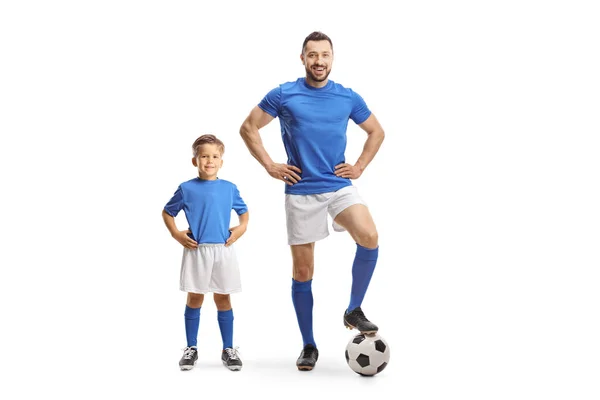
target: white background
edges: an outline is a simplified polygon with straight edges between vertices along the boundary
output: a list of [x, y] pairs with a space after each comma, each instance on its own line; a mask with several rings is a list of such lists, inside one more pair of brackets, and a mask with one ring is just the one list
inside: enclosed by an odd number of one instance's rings
[[[0, 360], [3, 398], [192, 398], [255, 395], [265, 398], [328, 398], [332, 396], [413, 399], [598, 399], [600, 366], [599, 283], [600, 196], [599, 179], [600, 41], [599, 14], [591, 1], [421, 1], [417, 2], [309, 1], [104, 1], [6, 1], [0, 7], [0, 147], [2, 227]], [[285, 236], [283, 184], [270, 178], [247, 151], [237, 131], [250, 110], [271, 88], [304, 75], [299, 56], [303, 39], [315, 29], [324, 31], [334, 41], [335, 59], [330, 78], [359, 92], [385, 128], [386, 139], [377, 157], [356, 184], [369, 205], [380, 233], [380, 260], [363, 306], [393, 350], [387, 370], [372, 379], [361, 378], [346, 366], [342, 351], [353, 334], [342, 327], [342, 313], [348, 302], [354, 244], [347, 234], [335, 234], [317, 244], [314, 284], [316, 339], [322, 354], [316, 370], [300, 374], [294, 364], [302, 346], [290, 296], [291, 262]], [[229, 372], [220, 364], [220, 340], [214, 303], [207, 295], [200, 323], [200, 360], [193, 372], [181, 373], [177, 366], [185, 340], [183, 318], [185, 294], [178, 290], [180, 248], [163, 225], [160, 212], [180, 182], [195, 176], [189, 147], [198, 135], [211, 131], [227, 144], [222, 178], [236, 182], [251, 210], [250, 228], [236, 246], [242, 262], [244, 291], [232, 297], [235, 316], [234, 339], [246, 364], [240, 373]], [[268, 152], [280, 163], [285, 161], [277, 120], [261, 131]], [[358, 158], [365, 134], [350, 121], [347, 160]]]

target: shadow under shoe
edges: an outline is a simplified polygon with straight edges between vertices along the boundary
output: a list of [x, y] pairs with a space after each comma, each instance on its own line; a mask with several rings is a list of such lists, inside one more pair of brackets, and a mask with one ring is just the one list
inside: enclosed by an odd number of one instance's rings
[[315, 366], [318, 359], [318, 351], [316, 347], [311, 344], [307, 344], [303, 349], [296, 363], [297, 368], [301, 371], [308, 371], [312, 370]]
[[344, 325], [350, 330], [355, 328], [359, 330], [362, 334], [372, 334], [377, 333], [378, 329], [377, 325], [369, 321], [359, 306], [350, 312], [344, 312]]

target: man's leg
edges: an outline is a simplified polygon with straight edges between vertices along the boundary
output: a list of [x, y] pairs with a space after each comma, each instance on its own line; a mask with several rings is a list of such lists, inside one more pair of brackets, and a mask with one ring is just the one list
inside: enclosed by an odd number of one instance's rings
[[300, 245], [292, 245], [291, 248], [293, 263], [292, 298], [299, 326], [302, 336], [304, 348], [297, 362], [297, 366], [299, 370], [312, 370], [318, 357], [318, 353], [313, 335], [313, 311], [312, 279], [314, 270], [314, 243], [310, 243]]
[[367, 319], [360, 308], [364, 299], [378, 259], [378, 236], [375, 224], [367, 207], [362, 204], [355, 204], [348, 207], [337, 215], [334, 221], [348, 231], [357, 244], [357, 248], [352, 269], [352, 285], [349, 305], [344, 316], [344, 322], [347, 327], [352, 328], [358, 328], [361, 332], [368, 333], [372, 333], [377, 332], [378, 327]]

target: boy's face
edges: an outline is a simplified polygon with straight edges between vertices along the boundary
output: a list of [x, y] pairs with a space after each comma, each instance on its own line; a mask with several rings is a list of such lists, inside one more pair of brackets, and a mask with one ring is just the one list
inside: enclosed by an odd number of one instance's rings
[[213, 180], [217, 179], [217, 174], [223, 163], [221, 151], [219, 150], [219, 146], [215, 144], [205, 144], [198, 147], [198, 152], [196, 157], [192, 159], [192, 164], [198, 168], [198, 173], [200, 178], [206, 180]]

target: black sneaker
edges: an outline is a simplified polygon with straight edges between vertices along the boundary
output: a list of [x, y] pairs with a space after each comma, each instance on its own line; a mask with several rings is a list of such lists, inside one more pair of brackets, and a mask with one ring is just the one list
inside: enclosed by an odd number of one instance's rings
[[242, 366], [242, 362], [240, 358], [237, 348], [227, 348], [222, 351], [222, 361], [225, 366], [229, 369], [233, 371], [237, 371], [241, 370]]
[[180, 369], [183, 371], [193, 369], [194, 366], [198, 358], [197, 348], [195, 346], [191, 347], [187, 347], [184, 349], [184, 353], [182, 357], [179, 362]]
[[318, 359], [319, 352], [315, 346], [311, 344], [307, 344], [303, 349], [296, 363], [298, 370], [305, 371], [309, 371], [313, 369]]
[[366, 334], [373, 334], [378, 331], [378, 327], [367, 319], [360, 307], [358, 307], [348, 313], [347, 310], [344, 314], [344, 325], [349, 329], [358, 329], [361, 333]]

